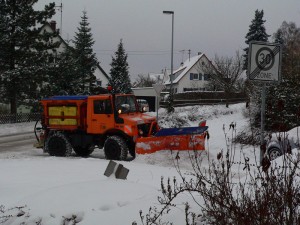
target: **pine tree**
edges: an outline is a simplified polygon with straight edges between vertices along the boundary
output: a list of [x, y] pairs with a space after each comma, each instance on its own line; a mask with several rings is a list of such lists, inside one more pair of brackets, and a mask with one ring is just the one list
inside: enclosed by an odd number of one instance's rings
[[[86, 91], [90, 92], [93, 88], [95, 86], [96, 78], [94, 75], [95, 70], [98, 62], [97, 61], [96, 54], [94, 53], [92, 48], [94, 44], [94, 42], [88, 20], [87, 13], [86, 11], [83, 11], [83, 15], [81, 18], [80, 26], [78, 28], [78, 32], [75, 33], [74, 41], [75, 47], [74, 52], [77, 59], [78, 67], [77, 75], [76, 76], [80, 78], [81, 85], [80, 92], [86, 92]], [[89, 86], [87, 91], [86, 86]]]
[[126, 54], [123, 46], [122, 39], [121, 39], [116, 52], [115, 53], [115, 57], [112, 57], [112, 60], [110, 72], [111, 77], [110, 80], [110, 85], [112, 85], [114, 94], [115, 93], [132, 93], [131, 87], [131, 83], [129, 75], [129, 67], [127, 61], [127, 54]]
[[55, 47], [51, 44], [48, 41], [51, 35], [46, 33], [44, 34], [39, 34], [39, 31], [36, 27], [36, 25], [45, 23], [47, 19], [51, 18], [55, 13], [55, 4], [53, 3], [45, 6], [44, 10], [38, 11], [34, 10], [34, 4], [39, 0], [26, 0], [22, 1], [18, 0], [0, 0], [0, 48], [1, 52], [0, 57], [0, 77], [1, 85], [0, 96], [2, 101], [10, 103], [11, 109], [11, 113], [16, 113], [18, 102], [26, 99], [35, 98], [37, 94], [37, 89], [44, 80], [44, 76], [47, 65], [48, 51], [46, 51]]
[[[251, 41], [258, 41], [267, 42], [270, 35], [267, 34], [266, 31], [264, 24], [266, 21], [267, 20], [263, 20], [264, 12], [263, 10], [259, 11], [260, 10], [256, 10], [255, 13], [255, 17], [252, 21], [249, 27], [249, 30], [245, 38], [246, 38], [245, 44], [249, 45]], [[248, 69], [248, 57], [249, 47], [244, 48], [245, 54], [243, 55], [244, 59], [243, 69], [246, 70]]]
[[50, 96], [54, 95], [63, 94], [75, 95], [81, 92], [81, 88], [82, 84], [80, 77], [80, 73], [76, 72], [79, 70], [78, 67], [77, 60], [74, 55], [74, 51], [71, 47], [67, 47], [65, 51], [60, 54], [55, 63], [52, 64], [52, 68], [49, 71], [49, 78], [48, 83], [44, 85], [44, 96]]

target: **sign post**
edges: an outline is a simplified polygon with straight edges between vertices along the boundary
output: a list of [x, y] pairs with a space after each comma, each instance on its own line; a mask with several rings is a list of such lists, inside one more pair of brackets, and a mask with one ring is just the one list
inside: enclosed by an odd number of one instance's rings
[[265, 144], [264, 137], [265, 111], [266, 83], [271, 82], [281, 82], [281, 45], [272, 43], [260, 42], [251, 42], [249, 46], [248, 63], [248, 79], [254, 81], [258, 81], [263, 82], [263, 86], [261, 96], [261, 137], [260, 160], [260, 165], [262, 165], [263, 156], [265, 148], [264, 147]]
[[156, 108], [157, 116], [156, 116], [157, 118], [156, 118], [158, 122], [158, 115], [159, 101], [161, 91], [165, 88], [165, 85], [161, 84], [154, 84], [152, 85], [157, 95], [156, 98]]

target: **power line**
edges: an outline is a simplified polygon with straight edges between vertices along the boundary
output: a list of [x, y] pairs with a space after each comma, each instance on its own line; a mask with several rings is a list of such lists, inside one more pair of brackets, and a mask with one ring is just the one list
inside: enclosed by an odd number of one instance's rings
[[[129, 55], [168, 55], [170, 54], [170, 50], [126, 50], [126, 53]], [[97, 49], [95, 50], [94, 50], [97, 54], [102, 55], [112, 55], [117, 50], [105, 50]], [[177, 51], [173, 53], [176, 54], [180, 54], [180, 51]]]

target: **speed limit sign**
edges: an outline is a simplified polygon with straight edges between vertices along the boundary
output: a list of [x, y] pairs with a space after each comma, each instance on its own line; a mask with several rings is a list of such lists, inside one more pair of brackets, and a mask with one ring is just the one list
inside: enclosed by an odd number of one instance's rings
[[265, 81], [280, 81], [281, 79], [280, 73], [281, 67], [281, 48], [280, 44], [274, 44], [263, 42], [251, 42], [249, 46], [248, 62], [248, 77], [250, 80]]

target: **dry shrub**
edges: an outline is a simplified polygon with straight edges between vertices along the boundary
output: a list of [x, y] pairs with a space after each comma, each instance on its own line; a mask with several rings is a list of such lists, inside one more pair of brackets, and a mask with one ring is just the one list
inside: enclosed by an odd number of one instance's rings
[[282, 161], [270, 162], [266, 157], [262, 166], [253, 164], [249, 164], [249, 159], [245, 158], [235, 163], [234, 154], [230, 145], [225, 152], [220, 152], [215, 159], [208, 162], [208, 166], [203, 163], [204, 157], [198, 153], [191, 154], [190, 158], [193, 169], [191, 173], [187, 175], [182, 173], [179, 166], [179, 159], [174, 159], [179, 174], [181, 179], [162, 178], [161, 183], [161, 193], [158, 199], [160, 207], [151, 207], [145, 216], [142, 211], [140, 214], [142, 225], [154, 225], [172, 224], [164, 220], [164, 216], [170, 212], [173, 207], [176, 207], [175, 200], [180, 195], [184, 193], [192, 194], [194, 200], [199, 206], [198, 212], [190, 212], [190, 203], [186, 203], [185, 213], [186, 213], [185, 221], [186, 225], [206, 224], [229, 225], [258, 225], [281, 224], [281, 225], [300, 224], [300, 153], [296, 151], [292, 154], [287, 154], [282, 157]]

